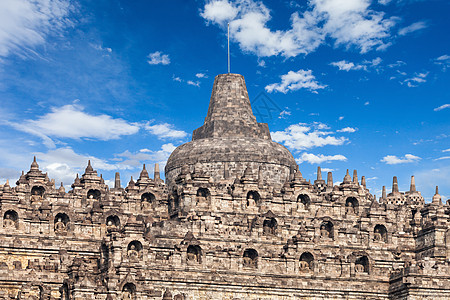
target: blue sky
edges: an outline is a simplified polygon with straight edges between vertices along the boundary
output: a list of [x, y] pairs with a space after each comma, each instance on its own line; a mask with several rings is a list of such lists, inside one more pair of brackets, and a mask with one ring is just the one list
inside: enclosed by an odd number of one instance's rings
[[123, 185], [138, 174], [144, 162], [151, 171], [155, 162], [164, 165], [173, 148], [190, 140], [192, 131], [202, 125], [207, 109], [215, 75], [227, 72], [227, 50], [226, 24], [230, 22], [231, 42], [231, 71], [245, 76], [250, 98], [259, 121], [268, 123], [274, 140], [287, 146], [297, 160], [304, 177], [314, 180], [317, 166], [333, 171], [335, 183], [341, 181], [347, 168], [366, 176], [368, 186], [378, 197], [384, 184], [390, 190], [393, 176], [398, 176], [401, 191], [408, 190], [411, 175], [415, 175], [417, 186], [428, 201], [434, 193], [434, 186], [438, 184], [445, 200], [450, 197], [450, 76], [449, 1], [382, 0], [327, 0], [293, 1], [220, 0], [210, 1], [134, 1], [2, 0], [0, 4], [0, 125], [0, 180], [15, 182], [22, 170], [28, 170], [34, 154], [49, 177], [70, 186], [76, 173], [83, 173], [88, 158], [109, 183], [117, 170], [121, 172]]

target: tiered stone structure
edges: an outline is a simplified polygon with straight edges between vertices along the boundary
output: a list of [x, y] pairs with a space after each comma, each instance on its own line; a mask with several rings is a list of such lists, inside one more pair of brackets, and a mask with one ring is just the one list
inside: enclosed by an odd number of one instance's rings
[[395, 176], [391, 192], [377, 200], [366, 187], [364, 175], [360, 181], [355, 170], [351, 178], [348, 170], [341, 184], [334, 186], [331, 172], [324, 181], [319, 167], [314, 183], [304, 179], [289, 151], [272, 141], [266, 124], [257, 123], [252, 113], [243, 77], [235, 74], [224, 74], [216, 78], [205, 124], [194, 132], [192, 141], [177, 148], [166, 163], [166, 184], [160, 178], [158, 166], [152, 179], [144, 167], [137, 182], [132, 179], [125, 188], [121, 187], [120, 177], [117, 172], [114, 188], [109, 188], [89, 163], [83, 175], [76, 178], [70, 191], [66, 192], [63, 186], [57, 188], [34, 160], [29, 171], [21, 175], [14, 188], [7, 183], [0, 187], [1, 210], [0, 249], [0, 299], [177, 299], [450, 299], [450, 201], [443, 204], [438, 190], [428, 205], [416, 188], [413, 176], [410, 191], [400, 193]]

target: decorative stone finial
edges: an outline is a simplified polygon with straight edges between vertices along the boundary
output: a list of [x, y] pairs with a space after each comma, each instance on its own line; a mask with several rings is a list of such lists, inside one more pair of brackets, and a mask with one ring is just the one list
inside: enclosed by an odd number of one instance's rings
[[358, 181], [357, 170], [354, 170], [353, 173], [353, 183], [357, 185], [359, 184]]
[[385, 200], [386, 198], [386, 188], [384, 185], [382, 188], [382, 199]]
[[365, 176], [362, 176], [361, 180], [361, 184], [365, 189], [366, 185], [366, 180]]
[[36, 160], [36, 156], [34, 156], [33, 161], [31, 165], [31, 166], [30, 170], [38, 170], [39, 168], [39, 166]]
[[411, 177], [410, 192], [414, 192], [416, 191], [415, 178], [416, 177], [412, 176]]
[[332, 172], [328, 172], [327, 175], [327, 186], [329, 187], [333, 187], [333, 181]]
[[120, 177], [120, 173], [118, 172], [116, 172], [115, 175], [115, 183], [114, 188], [116, 189], [120, 189], [121, 187]]
[[435, 194], [432, 199], [432, 204], [437, 205], [442, 205], [441, 196], [439, 194], [438, 186], [436, 186]]
[[160, 174], [159, 163], [155, 163], [154, 174], [154, 180], [159, 180], [160, 178]]
[[88, 165], [85, 170], [85, 173], [90, 173], [94, 171], [92, 165], [91, 166], [91, 162], [92, 161], [88, 160]]
[[317, 173], [317, 180], [322, 180], [322, 177], [321, 168], [322, 167], [318, 166]]
[[144, 179], [142, 178], [148, 179], [149, 177], [149, 175], [146, 169], [145, 163], [144, 165], [143, 163], [143, 168], [140, 174], [139, 180], [140, 179]]
[[349, 170], [347, 168], [346, 173], [346, 174], [343, 180], [343, 183], [347, 184], [351, 183], [351, 178], [349, 174]]
[[392, 193], [398, 193], [399, 191], [398, 185], [397, 178], [395, 175], [393, 178], [392, 191]]

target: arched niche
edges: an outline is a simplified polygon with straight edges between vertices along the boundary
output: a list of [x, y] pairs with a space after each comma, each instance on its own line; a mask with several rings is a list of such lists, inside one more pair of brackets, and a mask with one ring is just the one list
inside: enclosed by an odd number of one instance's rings
[[155, 203], [156, 198], [154, 194], [149, 192], [148, 192], [141, 194], [141, 203], [142, 209], [148, 209], [151, 207], [152, 203]]
[[385, 226], [381, 224], [377, 224], [374, 228], [374, 241], [382, 242], [387, 243], [387, 230]]
[[210, 197], [210, 191], [206, 188], [199, 188], [196, 193], [196, 202], [199, 203], [207, 203]]
[[311, 270], [313, 269], [313, 265], [314, 257], [310, 252], [305, 252], [300, 256], [299, 263], [301, 272], [302, 271], [306, 271]]
[[118, 216], [114, 215], [111, 215], [107, 217], [106, 222], [107, 228], [108, 230], [112, 230], [119, 229], [120, 225], [120, 220]]
[[130, 300], [135, 299], [136, 293], [136, 286], [132, 283], [127, 283], [123, 286], [122, 291], [121, 299], [124, 300]]
[[358, 257], [355, 261], [355, 272], [358, 273], [369, 273], [369, 260], [367, 256], [365, 255]]
[[308, 195], [304, 194], [299, 194], [297, 198], [297, 201], [299, 205], [299, 208], [306, 210], [308, 210], [310, 206], [311, 202], [310, 197]]
[[320, 235], [322, 238], [333, 239], [334, 237], [334, 226], [332, 222], [330, 221], [323, 221], [320, 226]]
[[187, 249], [187, 260], [191, 262], [194, 262], [201, 263], [201, 257], [202, 251], [200, 246], [196, 245], [189, 245]]
[[271, 217], [273, 218], [266, 218], [263, 223], [263, 232], [264, 234], [273, 235], [276, 233], [277, 226], [277, 222], [275, 218]]
[[249, 191], [247, 194], [246, 200], [247, 206], [254, 206], [258, 204], [259, 204], [260, 198], [260, 196], [258, 192], [256, 191]]
[[129, 243], [127, 248], [127, 252], [129, 259], [133, 261], [137, 261], [141, 259], [142, 257], [142, 251], [143, 247], [141, 242], [136, 240]]
[[33, 186], [31, 190], [31, 195], [33, 199], [43, 198], [45, 192], [45, 188], [42, 186]]
[[16, 211], [12, 210], [9, 210], [5, 212], [3, 218], [3, 225], [5, 228], [16, 229], [17, 229], [18, 225], [18, 221], [19, 219], [18, 214]]
[[246, 249], [243, 254], [243, 265], [246, 267], [250, 267], [255, 268], [257, 267], [258, 253], [255, 249]]
[[178, 211], [179, 209], [180, 204], [180, 200], [178, 195], [177, 193], [173, 193], [169, 196], [168, 207], [169, 214], [172, 214]]
[[99, 200], [101, 199], [101, 192], [97, 189], [90, 189], [87, 194], [87, 197], [88, 199]]
[[67, 228], [69, 224], [70, 220], [68, 215], [64, 213], [59, 213], [55, 216], [54, 221], [54, 228], [55, 232], [60, 234], [63, 233], [67, 232]]
[[346, 199], [345, 206], [347, 215], [348, 214], [358, 214], [359, 204], [358, 200], [354, 197], [349, 197]]

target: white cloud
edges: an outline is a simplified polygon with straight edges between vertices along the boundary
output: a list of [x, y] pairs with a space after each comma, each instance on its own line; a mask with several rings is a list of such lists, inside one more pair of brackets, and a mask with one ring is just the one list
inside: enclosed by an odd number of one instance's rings
[[316, 80], [314, 75], [312, 75], [312, 70], [300, 70], [296, 72], [290, 71], [286, 74], [281, 76], [281, 83], [275, 83], [265, 86], [266, 91], [270, 93], [274, 91], [274, 90], [279, 92], [286, 93], [289, 91], [293, 91], [298, 90], [303, 88], [315, 92], [319, 89], [323, 89], [327, 86], [321, 84]]
[[151, 163], [159, 163], [161, 168], [163, 168], [167, 161], [170, 155], [176, 147], [171, 143], [162, 145], [160, 150], [155, 151], [147, 149], [142, 149], [134, 154], [128, 150], [118, 155], [119, 156], [124, 158], [124, 160], [120, 163], [127, 166], [140, 167], [144, 162]]
[[444, 156], [442, 157], [441, 157], [434, 159], [436, 161], [448, 159], [450, 159], [450, 156]]
[[416, 31], [429, 27], [428, 26], [425, 21], [418, 21], [420, 22], [416, 22], [406, 27], [400, 29], [398, 33], [399, 35], [403, 36]]
[[377, 67], [382, 61], [383, 60], [379, 57], [369, 61], [365, 60], [361, 63], [355, 63], [344, 60], [330, 63], [330, 65], [337, 67], [338, 67], [339, 70], [347, 71], [347, 72], [351, 70], [360, 70], [369, 71], [369, 68]]
[[159, 51], [157, 51], [153, 53], [149, 53], [147, 62], [152, 65], [163, 64], [161, 65], [166, 65], [170, 64], [170, 59], [168, 55], [163, 53]]
[[337, 130], [337, 132], [344, 133], [353, 133], [357, 131], [359, 129], [350, 127], [346, 127], [344, 128], [343, 128], [339, 130]]
[[201, 14], [202, 17], [207, 20], [215, 23], [222, 24], [235, 18], [238, 13], [238, 8], [232, 5], [229, 1], [225, 0], [218, 0], [216, 1], [212, 1], [206, 4], [202, 13]]
[[187, 83], [189, 85], [195, 86], [199, 87], [200, 86], [200, 82], [197, 81], [195, 82], [191, 80], [188, 80]]
[[444, 104], [438, 107], [434, 108], [434, 111], [438, 111], [448, 108], [450, 108], [450, 104]]
[[420, 157], [410, 154], [406, 154], [403, 158], [392, 155], [388, 155], [384, 157], [381, 161], [381, 162], [385, 162], [385, 163], [390, 165], [406, 163], [410, 163], [415, 162], [421, 159]]
[[291, 115], [291, 112], [286, 110], [284, 110], [280, 112], [279, 117], [280, 119], [284, 119]]
[[440, 56], [434, 60], [434, 63], [438, 65], [442, 66], [443, 71], [446, 71], [447, 68], [450, 67], [450, 56], [448, 55], [444, 55]]
[[367, 101], [363, 104], [366, 106], [370, 104], [370, 103], [371, 102]]
[[32, 51], [35, 47], [45, 44], [46, 40], [50, 35], [59, 34], [63, 29], [73, 24], [67, 17], [73, 9], [73, 7], [68, 0], [36, 0], [32, 1], [24, 0], [2, 0], [0, 3], [0, 57], [4, 57], [12, 53], [20, 54]]
[[366, 70], [366, 66], [362, 65], [356, 65], [352, 62], [348, 62], [344, 60], [336, 62], [334, 62], [330, 63], [330, 65], [338, 67], [339, 70], [343, 70], [349, 72], [347, 71], [354, 70]]
[[112, 53], [112, 49], [108, 47], [104, 48], [102, 45], [96, 44], [90, 44], [93, 48], [99, 51], [105, 51], [111, 53]]
[[348, 139], [344, 137], [337, 137], [333, 136], [333, 132], [323, 130], [328, 128], [326, 125], [321, 123], [308, 124], [300, 123], [291, 125], [283, 131], [276, 131], [271, 134], [273, 140], [277, 142], [282, 143], [291, 150], [302, 150], [329, 145], [343, 145]]
[[195, 76], [198, 78], [208, 78], [208, 76], [206, 74], [202, 73], [197, 73]]
[[331, 172], [335, 171], [335, 169], [327, 168], [321, 168], [321, 171], [324, 172]]
[[[311, 164], [319, 164], [334, 161], [346, 161], [347, 159], [345, 156], [341, 155], [333, 155], [329, 156], [321, 154], [317, 155], [316, 155], [309, 153], [304, 153], [300, 156], [301, 157], [295, 160], [299, 163], [306, 162], [307, 162]], [[323, 171], [325, 171], [324, 168]]]
[[28, 120], [18, 123], [9, 122], [8, 124], [18, 130], [32, 134], [42, 138], [45, 144], [49, 147], [55, 148], [53, 140], [49, 137], [78, 139], [83, 138], [92, 138], [102, 140], [118, 139], [123, 135], [131, 135], [139, 132], [139, 125], [130, 123], [122, 119], [115, 119], [108, 115], [92, 115], [84, 112], [82, 106], [75, 104], [70, 104], [60, 107], [52, 108], [50, 112], [34, 120]]
[[118, 162], [118, 163], [111, 164], [104, 160], [90, 155], [77, 154], [71, 147], [64, 147], [62, 148], [52, 149], [45, 153], [39, 152], [34, 153], [38, 160], [40, 167], [43, 171], [48, 172], [50, 178], [55, 178], [58, 186], [59, 182], [63, 182], [67, 185], [73, 182], [77, 173], [83, 174], [88, 160], [91, 160], [91, 163], [94, 169], [99, 170], [104, 170], [108, 171], [117, 170], [133, 169], [129, 165]]
[[446, 152], [450, 152], [450, 148], [448, 149], [443, 150], [441, 151], [445, 153]]
[[178, 82], [182, 82], [182, 79], [180, 77], [173, 75], [172, 78], [173, 80]]
[[180, 139], [185, 138], [188, 134], [185, 132], [180, 130], [176, 130], [172, 124], [165, 123], [161, 124], [151, 125], [148, 122], [145, 126], [145, 129], [149, 131], [150, 133], [155, 135], [160, 139], [165, 139], [169, 138], [176, 139]]
[[344, 119], [344, 116], [341, 116], [337, 119], [340, 121]]
[[307, 54], [318, 48], [328, 37], [334, 40], [335, 46], [356, 47], [363, 53], [373, 49], [384, 49], [389, 46], [390, 30], [395, 24], [396, 18], [386, 19], [383, 12], [379, 12], [369, 8], [370, 0], [309, 0], [306, 10], [294, 12], [291, 16], [291, 28], [287, 30], [273, 30], [267, 26], [271, 18], [270, 11], [263, 3], [252, 0], [237, 0], [233, 1], [221, 0], [211, 0], [205, 6], [200, 15], [209, 23], [214, 23], [226, 30], [226, 23], [230, 22], [230, 31], [232, 39], [239, 43], [240, 47], [243, 51], [251, 52], [261, 57], [265, 56], [282, 55], [286, 57], [296, 56], [300, 54]]
[[421, 83], [425, 83], [426, 81], [425, 77], [426, 78], [428, 76], [429, 72], [425, 72], [427, 73], [415, 73], [414, 77], [408, 78], [400, 82], [401, 84], [405, 84], [406, 83], [408, 87], [416, 87]]

